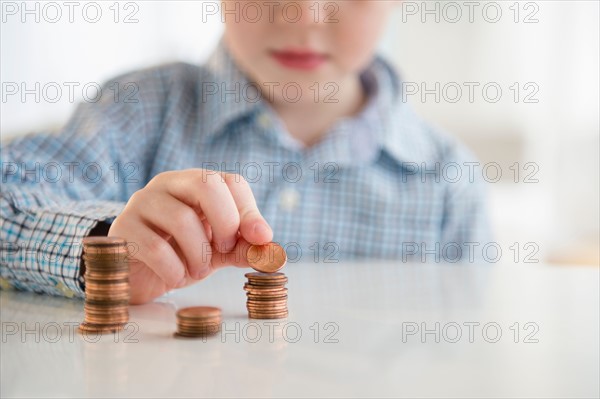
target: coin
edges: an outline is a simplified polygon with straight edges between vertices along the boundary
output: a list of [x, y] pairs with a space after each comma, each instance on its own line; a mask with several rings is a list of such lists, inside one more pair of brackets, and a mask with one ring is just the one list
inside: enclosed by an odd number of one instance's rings
[[124, 329], [124, 324], [120, 323], [116, 325], [96, 325], [84, 322], [80, 324], [78, 329], [80, 333], [84, 334], [93, 333], [97, 334], [110, 333], [114, 333], [120, 331]]
[[287, 278], [284, 273], [278, 272], [274, 273], [254, 272], [250, 272], [245, 274], [245, 277], [249, 279], [250, 280], [278, 280], [287, 279]]
[[249, 318], [254, 319], [276, 319], [288, 317], [287, 301], [288, 297], [288, 290], [285, 286], [288, 281], [287, 277], [282, 273], [251, 272], [245, 274], [248, 280], [243, 287], [246, 292], [247, 298], [246, 306], [248, 311]]
[[288, 316], [288, 312], [277, 314], [259, 314], [251, 312], [249, 312], [249, 318], [254, 319], [280, 319], [287, 318]]
[[179, 309], [176, 313], [177, 321], [177, 330], [174, 336], [181, 337], [187, 337], [191, 338], [196, 337], [200, 337], [212, 335], [220, 331], [221, 325], [221, 309], [216, 307], [202, 306], [197, 306]]
[[123, 239], [115, 237], [99, 237], [86, 237], [83, 241], [84, 249], [82, 258], [84, 262], [86, 271], [84, 276], [85, 284], [84, 323], [80, 326], [80, 331], [102, 333], [120, 331], [129, 320], [129, 310], [128, 305], [130, 296], [129, 273], [129, 265], [127, 259], [127, 242]]
[[246, 258], [251, 267], [259, 272], [270, 273], [276, 272], [284, 267], [287, 260], [287, 256], [284, 249], [277, 243], [272, 242], [264, 245], [251, 245], [246, 254]]
[[216, 307], [200, 306], [190, 307], [179, 309], [177, 312], [177, 317], [182, 318], [191, 318], [195, 319], [200, 318], [206, 318], [213, 317], [221, 315], [221, 309]]

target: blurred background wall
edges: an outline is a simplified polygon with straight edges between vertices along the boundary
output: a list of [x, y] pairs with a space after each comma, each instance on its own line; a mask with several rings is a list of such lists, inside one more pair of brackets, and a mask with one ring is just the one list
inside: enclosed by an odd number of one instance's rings
[[[379, 49], [398, 66], [406, 83], [406, 99], [429, 121], [459, 137], [479, 157], [481, 164], [475, 173], [485, 173], [490, 199], [490, 211], [496, 236], [505, 251], [516, 243], [521, 249], [517, 260], [523, 262], [529, 253], [531, 260], [565, 263], [598, 263], [599, 231], [599, 147], [599, 6], [597, 1], [508, 1], [490, 2], [406, 1], [396, 6]], [[180, 60], [199, 63], [206, 59], [223, 31], [219, 16], [207, 14], [213, 1], [74, 2], [72, 10], [63, 2], [2, 2], [2, 18], [0, 43], [2, 94], [0, 125], [3, 140], [26, 132], [59, 127], [82, 99], [82, 87], [87, 83], [102, 83], [105, 79], [129, 70], [169, 61]], [[30, 88], [55, 82], [64, 88], [60, 100], [50, 91], [38, 100], [32, 95], [10, 94], [17, 84]], [[65, 82], [78, 82], [72, 101]], [[496, 180], [496, 170], [502, 171], [502, 177]]]

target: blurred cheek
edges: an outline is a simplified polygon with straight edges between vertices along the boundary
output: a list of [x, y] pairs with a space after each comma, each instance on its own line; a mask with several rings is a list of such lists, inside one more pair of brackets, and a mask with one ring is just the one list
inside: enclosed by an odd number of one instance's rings
[[257, 29], [253, 29], [243, 22], [241, 23], [227, 23], [225, 33], [226, 39], [229, 45], [237, 51], [235, 52], [245, 55], [253, 54], [255, 48], [260, 41], [260, 35]]
[[362, 70], [370, 61], [376, 48], [379, 36], [379, 32], [380, 28], [370, 23], [366, 23], [363, 21], [339, 31], [337, 40], [338, 48], [337, 52], [338, 66], [348, 72], [356, 72]]

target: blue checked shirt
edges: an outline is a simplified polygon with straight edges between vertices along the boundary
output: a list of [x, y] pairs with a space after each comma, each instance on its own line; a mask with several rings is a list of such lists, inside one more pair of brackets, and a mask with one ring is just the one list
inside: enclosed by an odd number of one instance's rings
[[288, 251], [289, 263], [365, 258], [393, 258], [403, 261], [469, 261], [474, 252], [467, 249], [488, 239], [484, 200], [478, 180], [466, 171], [472, 156], [452, 138], [438, 132], [422, 121], [402, 98], [402, 82], [389, 64], [377, 56], [360, 77], [370, 100], [358, 116], [339, 120], [320, 143], [305, 149], [291, 138], [267, 101], [250, 94], [253, 88], [235, 65], [227, 51], [221, 44], [206, 65], [170, 64], [125, 74], [106, 83], [99, 101], [82, 103], [61, 131], [22, 136], [2, 146], [1, 237], [1, 286], [65, 296], [84, 296], [84, 281], [80, 273], [81, 240], [101, 221], [109, 223], [120, 213], [131, 195], [162, 171], [201, 168], [239, 173], [249, 181], [262, 214], [273, 228], [275, 241], [282, 243]]

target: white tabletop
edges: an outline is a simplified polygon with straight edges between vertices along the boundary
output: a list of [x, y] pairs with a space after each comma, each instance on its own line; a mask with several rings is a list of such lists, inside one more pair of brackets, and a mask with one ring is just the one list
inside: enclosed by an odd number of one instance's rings
[[[244, 270], [232, 268], [220, 271], [199, 284], [168, 295], [150, 304], [132, 307], [129, 328], [122, 334], [102, 336], [98, 342], [87, 342], [79, 333], [69, 334], [83, 318], [83, 301], [6, 291], [1, 292], [2, 343], [1, 348], [1, 397], [25, 396], [30, 397], [156, 397], [407, 396], [476, 396], [599, 397], [599, 269], [595, 267], [565, 267], [538, 265], [414, 265], [376, 262], [372, 263], [291, 264], [284, 271], [288, 276], [290, 318], [273, 322], [250, 320], [245, 316]], [[219, 334], [205, 340], [174, 339], [176, 308], [192, 305], [214, 305], [223, 309], [224, 330]], [[422, 336], [423, 329], [432, 330]]]

